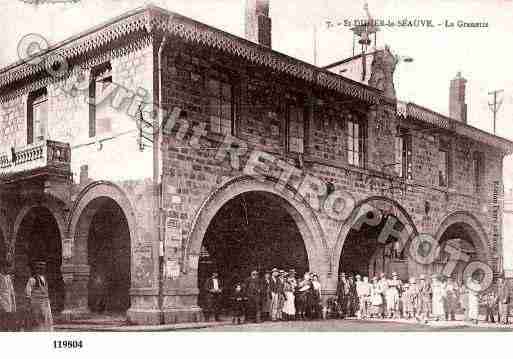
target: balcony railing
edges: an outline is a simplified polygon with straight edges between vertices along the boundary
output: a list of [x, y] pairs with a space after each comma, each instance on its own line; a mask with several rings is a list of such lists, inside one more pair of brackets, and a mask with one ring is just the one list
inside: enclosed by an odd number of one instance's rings
[[12, 148], [11, 153], [6, 153], [0, 154], [0, 175], [4, 176], [12, 174], [16, 174], [37, 169], [50, 168], [65, 170], [69, 171], [70, 167], [71, 152], [69, 144], [47, 140], [46, 141], [29, 145], [24, 148], [16, 150]]

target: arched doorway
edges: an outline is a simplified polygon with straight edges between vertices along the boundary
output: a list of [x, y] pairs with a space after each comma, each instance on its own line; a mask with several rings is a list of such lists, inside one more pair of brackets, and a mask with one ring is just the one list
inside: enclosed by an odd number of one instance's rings
[[401, 231], [404, 229], [404, 224], [394, 216], [389, 214], [387, 215], [382, 215], [381, 220], [378, 225], [371, 225], [364, 222], [359, 229], [351, 228], [347, 234], [340, 258], [339, 269], [339, 273], [359, 274], [363, 276], [373, 277], [383, 273], [389, 275], [393, 272], [399, 272], [403, 276], [407, 276], [406, 254], [404, 248], [398, 248], [398, 239], [390, 235], [382, 244], [378, 239], [386, 224], [390, 220], [394, 221], [394, 230]]
[[[410, 238], [418, 233], [414, 224], [407, 212], [394, 200], [384, 197], [371, 197], [358, 204], [344, 225], [340, 233], [339, 238], [334, 250], [334, 258], [338, 258], [338, 273], [358, 274], [371, 277], [384, 273], [390, 276], [392, 272], [397, 272], [402, 279], [408, 278], [409, 274], [408, 253], [408, 241], [401, 243], [398, 238], [398, 233], [404, 233]], [[388, 233], [385, 239], [384, 234]]]
[[[463, 284], [463, 272], [468, 262], [479, 261], [487, 262], [487, 258], [486, 251], [483, 247], [480, 237], [479, 230], [466, 222], [455, 222], [448, 225], [441, 233], [439, 238], [440, 256], [433, 264], [432, 272], [437, 273], [441, 273], [448, 268], [453, 268], [447, 265], [451, 259], [451, 254], [456, 250], [463, 254], [469, 260], [458, 260], [455, 264], [454, 268], [450, 274], [446, 273], [459, 282]], [[450, 249], [447, 247], [453, 247]]]
[[22, 219], [16, 233], [15, 254], [14, 262], [15, 266], [14, 284], [18, 311], [22, 312], [26, 305], [25, 294], [25, 286], [31, 274], [31, 266], [34, 261], [46, 261], [46, 276], [48, 283], [51, 308], [54, 313], [58, 313], [62, 311], [64, 304], [64, 284], [61, 272], [62, 257], [61, 238], [59, 227], [54, 215], [46, 207], [36, 206], [29, 209]]
[[[230, 289], [238, 282], [243, 280], [249, 276], [251, 270], [255, 269], [262, 273], [275, 267], [288, 271], [293, 268], [299, 276], [309, 270], [309, 259], [302, 232], [301, 227], [297, 222], [299, 214], [282, 198], [275, 194], [263, 191], [250, 191], [236, 195], [225, 203], [217, 212], [210, 222], [203, 238], [198, 267], [199, 306], [203, 304], [204, 293], [201, 289], [208, 276], [215, 270], [219, 273], [225, 284], [225, 288]], [[230, 290], [225, 291], [228, 300]]]
[[127, 219], [123, 210], [116, 201], [108, 197], [98, 197], [89, 202], [82, 212], [79, 218], [75, 235], [77, 246], [76, 261], [88, 263], [90, 270], [89, 281], [87, 287], [87, 301], [89, 310], [94, 313], [125, 314], [130, 306], [130, 297], [129, 293], [131, 280], [130, 258], [131, 254], [131, 238]]

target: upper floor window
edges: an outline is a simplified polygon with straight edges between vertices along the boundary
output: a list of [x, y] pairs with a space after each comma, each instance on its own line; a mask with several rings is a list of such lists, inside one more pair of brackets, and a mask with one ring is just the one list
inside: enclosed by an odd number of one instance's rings
[[233, 86], [228, 82], [216, 79], [210, 79], [208, 83], [209, 110], [210, 120], [210, 128], [211, 132], [219, 134], [231, 135], [233, 134], [234, 118], [234, 109]]
[[399, 130], [395, 138], [395, 171], [399, 177], [401, 177], [410, 180], [412, 179], [412, 150], [411, 137], [404, 128]]
[[304, 153], [304, 125], [305, 127], [304, 118], [304, 108], [296, 104], [289, 104], [287, 112], [287, 148], [289, 152], [300, 153]]
[[439, 149], [438, 154], [438, 166], [439, 182], [439, 186], [446, 187], [450, 186], [450, 176], [451, 164], [450, 147], [449, 143], [444, 141], [440, 141]]
[[366, 131], [364, 122], [357, 118], [349, 114], [349, 118], [347, 121], [347, 148], [348, 164], [364, 168], [365, 164], [365, 135]]
[[29, 95], [28, 103], [27, 134], [27, 144], [31, 144], [45, 139], [46, 130], [48, 119], [48, 104], [46, 87]]
[[482, 161], [483, 154], [479, 152], [475, 152], [473, 156], [472, 164], [474, 177], [474, 190], [477, 194], [481, 191], [482, 185], [483, 163], [483, 159]]
[[92, 79], [89, 90], [90, 101], [89, 110], [89, 137], [93, 137], [112, 131], [112, 110], [110, 104], [107, 100], [112, 92], [112, 76], [110, 63], [106, 64], [102, 65], [92, 71]]

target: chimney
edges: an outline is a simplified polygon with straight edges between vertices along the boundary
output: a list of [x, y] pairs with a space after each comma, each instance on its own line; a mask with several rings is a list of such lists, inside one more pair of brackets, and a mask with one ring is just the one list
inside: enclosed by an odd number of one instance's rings
[[450, 87], [449, 112], [450, 117], [463, 123], [467, 123], [467, 106], [465, 102], [465, 96], [466, 84], [467, 80], [461, 76], [461, 72], [458, 72], [455, 78], [451, 80]]
[[260, 44], [267, 47], [271, 48], [272, 32], [271, 33], [272, 24], [271, 19], [269, 16], [269, 0], [246, 0], [245, 27], [245, 33], [246, 39]]

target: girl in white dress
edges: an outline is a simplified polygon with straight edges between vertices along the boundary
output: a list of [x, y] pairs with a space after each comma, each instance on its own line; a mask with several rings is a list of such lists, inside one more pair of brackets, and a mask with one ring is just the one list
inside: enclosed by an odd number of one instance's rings
[[295, 306], [295, 297], [294, 293], [295, 289], [294, 283], [295, 283], [293, 276], [289, 276], [284, 283], [285, 303], [284, 301], [283, 311], [286, 320], [291, 320], [295, 318], [296, 311]]

